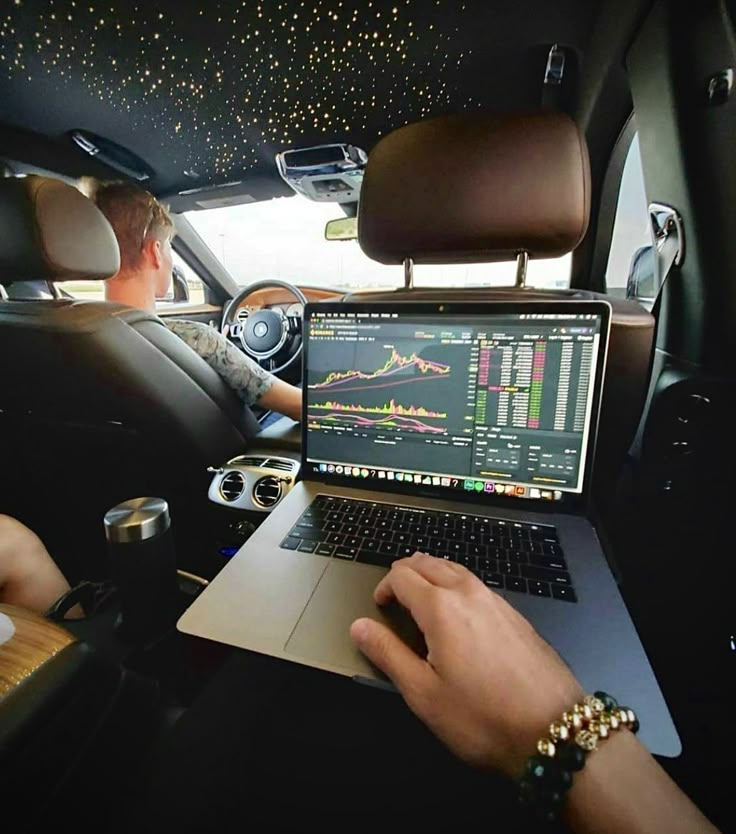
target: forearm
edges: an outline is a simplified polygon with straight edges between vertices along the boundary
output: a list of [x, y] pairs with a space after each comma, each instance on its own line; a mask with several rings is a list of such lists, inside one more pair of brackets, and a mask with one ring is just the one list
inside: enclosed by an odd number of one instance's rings
[[259, 401], [259, 405], [287, 416], [297, 421], [301, 420], [302, 400], [302, 394], [301, 390], [279, 379], [275, 379], [270, 389], [262, 395]]
[[674, 783], [631, 732], [617, 731], [599, 745], [599, 749], [588, 755], [584, 769], [576, 774], [566, 800], [566, 819], [571, 830], [577, 834], [650, 834], [655, 831], [670, 834], [688, 834], [717, 831], [690, 800]]

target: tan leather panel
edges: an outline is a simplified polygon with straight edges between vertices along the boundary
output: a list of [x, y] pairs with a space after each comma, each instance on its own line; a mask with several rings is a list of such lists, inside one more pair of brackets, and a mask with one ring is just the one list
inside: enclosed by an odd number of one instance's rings
[[586, 143], [576, 123], [561, 113], [537, 112], [517, 114], [456, 115], [433, 119], [403, 127], [388, 135], [372, 150], [364, 178], [358, 222], [360, 245], [368, 256], [385, 264], [400, 263], [409, 256], [419, 263], [488, 262], [513, 258], [519, 250], [527, 250], [531, 257], [557, 257], [573, 250], [585, 235], [589, 218], [590, 176]]
[[[290, 293], [282, 288], [275, 287], [256, 291], [249, 296], [241, 306], [250, 309], [259, 309], [276, 304], [285, 304], [294, 303], [298, 300]], [[343, 291], [299, 287], [310, 302], [315, 302], [335, 300], [343, 295]]]

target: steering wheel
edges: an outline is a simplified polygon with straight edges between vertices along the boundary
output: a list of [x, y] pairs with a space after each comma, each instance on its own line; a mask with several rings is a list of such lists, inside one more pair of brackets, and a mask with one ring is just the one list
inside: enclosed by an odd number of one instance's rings
[[[301, 316], [287, 316], [281, 308], [265, 309], [247, 315], [245, 321], [235, 321], [241, 304], [256, 291], [268, 288], [278, 287], [291, 293], [300, 304], [306, 305], [308, 300], [298, 287], [280, 280], [274, 279], [256, 282], [244, 288], [230, 301], [223, 315], [221, 327], [221, 331], [239, 344], [245, 353], [270, 372], [276, 374], [288, 369], [300, 356], [303, 348]], [[278, 355], [285, 357], [279, 365]]]

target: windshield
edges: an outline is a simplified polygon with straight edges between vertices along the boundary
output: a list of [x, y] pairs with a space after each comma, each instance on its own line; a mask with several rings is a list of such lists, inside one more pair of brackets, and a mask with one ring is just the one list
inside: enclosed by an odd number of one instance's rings
[[[341, 216], [339, 205], [315, 203], [297, 196], [241, 205], [189, 212], [184, 215], [239, 285], [247, 285], [256, 281], [278, 279], [303, 286], [326, 287], [349, 290], [362, 289], [393, 289], [403, 284], [403, 267], [382, 265], [371, 260], [362, 251], [356, 241], [326, 241], [324, 233], [326, 223]], [[415, 269], [415, 285], [452, 287], [513, 285], [517, 266], [513, 261], [508, 263], [434, 266], [418, 265]], [[556, 259], [530, 261], [528, 283], [538, 287], [557, 288], [569, 286], [571, 255]]]

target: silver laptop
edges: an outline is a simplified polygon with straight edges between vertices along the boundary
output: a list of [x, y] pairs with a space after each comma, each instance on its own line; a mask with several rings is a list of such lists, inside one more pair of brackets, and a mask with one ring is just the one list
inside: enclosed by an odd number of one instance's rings
[[183, 632], [385, 686], [382, 676], [353, 645], [348, 634], [351, 621], [365, 615], [384, 621], [411, 642], [419, 636], [406, 615], [377, 608], [372, 590], [393, 561], [418, 550], [461, 563], [521, 612], [564, 658], [586, 689], [610, 691], [641, 715], [641, 738], [652, 752], [674, 758], [682, 749], [669, 711], [590, 521], [586, 518], [610, 322], [610, 307], [604, 302], [527, 302], [480, 305], [421, 303], [308, 305], [305, 312], [302, 478], [177, 623]]

